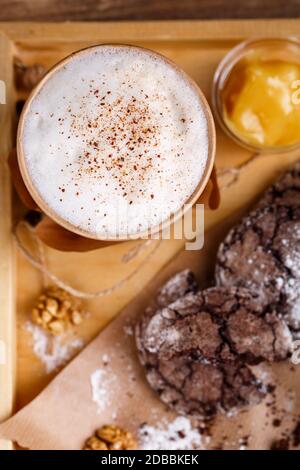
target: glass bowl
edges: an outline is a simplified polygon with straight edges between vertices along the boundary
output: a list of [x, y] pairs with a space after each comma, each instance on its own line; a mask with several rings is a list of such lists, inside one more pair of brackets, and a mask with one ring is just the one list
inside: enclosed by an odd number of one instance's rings
[[[214, 114], [221, 127], [229, 137], [230, 137], [238, 144], [252, 151], [263, 153], [281, 153], [300, 148], [300, 134], [298, 142], [282, 146], [278, 145], [272, 146], [260, 145], [247, 140], [237, 132], [226, 120], [222, 93], [227, 82], [231, 74], [235, 68], [244, 62], [266, 61], [275, 60], [300, 65], [300, 42], [297, 38], [289, 37], [287, 38], [258, 38], [245, 41], [239, 44], [235, 47], [222, 59], [217, 68], [214, 75], [212, 93], [212, 103]], [[296, 90], [291, 89], [291, 93]]]

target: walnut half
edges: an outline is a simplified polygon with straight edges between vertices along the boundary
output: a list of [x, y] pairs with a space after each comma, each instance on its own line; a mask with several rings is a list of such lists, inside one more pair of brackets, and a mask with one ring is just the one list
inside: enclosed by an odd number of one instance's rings
[[39, 297], [35, 306], [32, 311], [32, 316], [33, 322], [40, 326], [54, 335], [58, 335], [63, 333], [71, 326], [79, 325], [83, 319], [83, 314], [81, 308], [80, 302], [64, 290], [54, 286], [49, 288]]
[[117, 426], [113, 425], [105, 425], [100, 428], [96, 430], [95, 435], [87, 439], [84, 446], [83, 450], [132, 450], [136, 449], [136, 443], [131, 433]]

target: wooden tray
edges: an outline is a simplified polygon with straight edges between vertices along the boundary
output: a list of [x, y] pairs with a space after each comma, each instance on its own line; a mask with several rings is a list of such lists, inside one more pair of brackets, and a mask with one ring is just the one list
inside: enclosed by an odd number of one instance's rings
[[[41, 63], [48, 68], [66, 55], [82, 47], [103, 42], [116, 42], [136, 44], [155, 49], [174, 60], [196, 80], [208, 98], [210, 97], [211, 82], [216, 65], [226, 52], [238, 42], [250, 36], [266, 36], [295, 35], [299, 34], [300, 20], [208, 21], [89, 23], [42, 24], [30, 23], [0, 23], [0, 79], [6, 82], [7, 105], [0, 105], [0, 206], [2, 217], [0, 227], [0, 347], [5, 346], [5, 360], [0, 360], [0, 420], [10, 415], [12, 411], [25, 405], [50, 381], [54, 374], [46, 374], [42, 365], [33, 353], [28, 332], [23, 328], [29, 317], [32, 304], [42, 290], [42, 275], [32, 267], [14, 247], [11, 232], [14, 215], [22, 209], [16, 197], [11, 198], [11, 191], [6, 159], [13, 142], [14, 116], [15, 102], [20, 96], [14, 88], [13, 75], [13, 58], [18, 56], [26, 65]], [[76, 287], [89, 290], [96, 290], [109, 286], [130, 273], [146, 257], [147, 251], [128, 264], [121, 263], [122, 257], [135, 242], [84, 254], [63, 254], [46, 248], [47, 265], [58, 275]], [[218, 211], [206, 213], [206, 230], [220, 224], [222, 234], [231, 222], [232, 215], [245, 211], [257, 196], [279, 171], [296, 159], [297, 155], [281, 156], [274, 155], [261, 157], [244, 168], [237, 183], [222, 191], [222, 205]], [[147, 284], [184, 246], [184, 241], [164, 241], [149, 263], [122, 288], [110, 296], [87, 302], [86, 307], [92, 313], [79, 329], [79, 334], [86, 343], [92, 338], [140, 292]], [[247, 161], [252, 156], [249, 152], [238, 147], [218, 129], [217, 164], [219, 168], [236, 167]], [[9, 448], [10, 443], [2, 443], [3, 447]], [[17, 336], [17, 349], [15, 345], [15, 336]]]

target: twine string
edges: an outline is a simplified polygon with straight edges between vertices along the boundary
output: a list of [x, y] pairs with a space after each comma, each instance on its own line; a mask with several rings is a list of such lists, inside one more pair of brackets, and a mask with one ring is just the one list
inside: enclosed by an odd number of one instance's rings
[[260, 154], [256, 154], [256, 153], [252, 155], [251, 154], [250, 158], [236, 167], [222, 168], [217, 169], [217, 175], [219, 179], [226, 178], [228, 175], [232, 177], [231, 178], [228, 182], [226, 182], [222, 185], [220, 185], [220, 190], [228, 189], [229, 188], [235, 184], [238, 180], [241, 172], [245, 169], [251, 164], [258, 159], [262, 157], [262, 155]]
[[[26, 222], [22, 220], [16, 226], [13, 233], [17, 246], [28, 261], [44, 275], [45, 277], [50, 279], [53, 283], [73, 296], [85, 299], [97, 298], [110, 295], [132, 279], [148, 262], [152, 256], [156, 253], [161, 244], [161, 240], [150, 240], [155, 246], [132, 272], [122, 279], [110, 287], [94, 292], [84, 292], [74, 288], [61, 279], [48, 269], [45, 263], [44, 250], [41, 243], [32, 227]], [[38, 259], [34, 257], [24, 245], [19, 235], [19, 229], [23, 226], [29, 232], [37, 244], [42, 247], [42, 258]], [[131, 253], [132, 249], [128, 251], [130, 261], [137, 256], [145, 248], [149, 246], [149, 239], [145, 243], [140, 244], [135, 256]], [[124, 256], [122, 262], [128, 262], [128, 261]], [[39, 250], [39, 257], [41, 253]]]
[[142, 252], [151, 244], [153, 240], [149, 239], [150, 240], [142, 241], [133, 247], [127, 252], [122, 256], [122, 262], [126, 264], [133, 260], [136, 257]]
[[[31, 234], [33, 234], [33, 237], [37, 245], [38, 253], [38, 259], [41, 265], [42, 266], [46, 266], [46, 259], [44, 246], [40, 239], [36, 235], [32, 227], [28, 224], [28, 228], [30, 227]], [[43, 269], [41, 272], [42, 276], [42, 281], [44, 289], [48, 286], [48, 277], [46, 273], [45, 273]]]

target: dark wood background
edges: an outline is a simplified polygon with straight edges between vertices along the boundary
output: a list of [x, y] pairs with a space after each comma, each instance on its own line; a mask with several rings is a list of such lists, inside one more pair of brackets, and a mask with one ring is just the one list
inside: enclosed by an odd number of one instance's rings
[[293, 18], [300, 16], [300, 0], [0, 0], [0, 20], [19, 21], [31, 20], [48, 21], [81, 20], [138, 20], [171, 19], [193, 19], [232, 18]]

